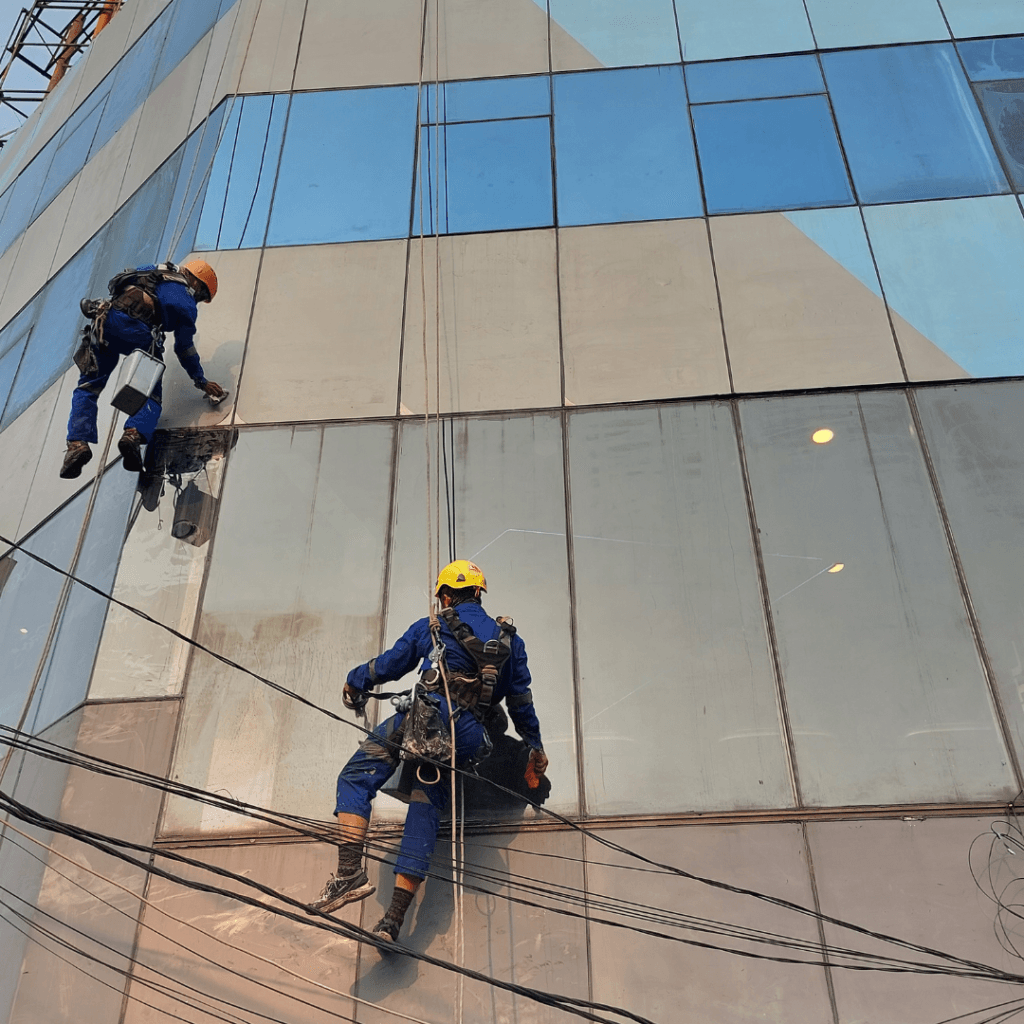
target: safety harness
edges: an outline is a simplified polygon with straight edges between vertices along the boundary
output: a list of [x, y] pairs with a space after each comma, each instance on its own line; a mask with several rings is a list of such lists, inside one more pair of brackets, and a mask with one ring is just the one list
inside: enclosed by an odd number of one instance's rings
[[453, 698], [459, 706], [472, 712], [479, 721], [483, 721], [492, 702], [495, 688], [500, 674], [511, 655], [511, 642], [517, 631], [511, 618], [499, 617], [495, 620], [500, 628], [499, 637], [485, 642], [476, 637], [469, 626], [461, 621], [454, 606], [439, 611], [440, 617], [461, 646], [474, 661], [477, 669], [476, 675], [449, 674], [448, 679]]
[[174, 263], [164, 263], [148, 271], [127, 269], [116, 275], [108, 283], [109, 300], [83, 298], [80, 305], [83, 314], [90, 322], [82, 328], [82, 339], [73, 357], [75, 364], [83, 374], [94, 374], [99, 371], [95, 352], [107, 344], [103, 334], [107, 315], [114, 308], [142, 322], [150, 328], [151, 336], [150, 354], [155, 356], [158, 349], [162, 347], [165, 336], [162, 324], [162, 315], [156, 293], [157, 286], [164, 282], [181, 283], [191, 290], [192, 284]]

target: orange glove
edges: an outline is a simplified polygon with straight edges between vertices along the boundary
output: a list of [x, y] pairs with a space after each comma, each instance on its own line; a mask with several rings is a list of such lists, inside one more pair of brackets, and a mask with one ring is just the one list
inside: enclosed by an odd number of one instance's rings
[[524, 776], [530, 789], [537, 789], [540, 784], [540, 776], [544, 775], [548, 766], [549, 761], [543, 750], [535, 748], [531, 750]]

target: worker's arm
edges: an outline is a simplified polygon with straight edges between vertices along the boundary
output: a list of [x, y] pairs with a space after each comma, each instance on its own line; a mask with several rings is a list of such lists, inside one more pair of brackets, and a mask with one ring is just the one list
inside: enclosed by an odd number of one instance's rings
[[[534, 705], [531, 688], [532, 678], [528, 666], [525, 645], [517, 634], [512, 640], [512, 649], [510, 663], [510, 686], [505, 701], [509, 715], [517, 732], [526, 743], [536, 751], [544, 754], [539, 722]], [[547, 761], [546, 756], [543, 760], [545, 768]]]
[[194, 343], [198, 310], [194, 299], [185, 287], [175, 282], [169, 282], [158, 287], [158, 296], [163, 313], [165, 329], [174, 332], [174, 352], [179, 362], [196, 387], [215, 399], [225, 394], [220, 385], [206, 379], [199, 355]]
[[347, 707], [355, 708], [366, 702], [361, 693], [380, 683], [395, 681], [414, 669], [433, 647], [428, 620], [424, 618], [414, 623], [392, 647], [377, 657], [349, 671], [343, 694], [343, 701]]

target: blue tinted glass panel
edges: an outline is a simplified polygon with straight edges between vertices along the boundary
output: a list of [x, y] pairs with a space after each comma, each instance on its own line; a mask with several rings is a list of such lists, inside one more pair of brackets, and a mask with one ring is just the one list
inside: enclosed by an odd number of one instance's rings
[[[550, 121], [546, 118], [455, 124], [438, 130], [426, 127], [421, 130], [421, 167], [424, 171], [423, 206], [429, 233], [433, 233], [434, 217], [438, 217], [441, 233], [481, 231], [545, 226], [553, 223], [553, 199], [551, 170]], [[416, 187], [413, 234], [419, 233], [420, 187]], [[439, 147], [441, 172], [439, 181], [437, 173]]]
[[1020, 299], [1020, 269], [1024, 264], [1024, 221], [1014, 196], [1004, 196], [864, 208], [866, 223], [887, 299], [893, 310], [973, 377], [1024, 374], [1024, 327]]
[[900, 0], [896, 4], [890, 0], [805, 0], [818, 47], [822, 49], [891, 43], [949, 39], [949, 33], [937, 0]]
[[103, 243], [104, 232], [101, 232], [61, 270], [35, 301], [37, 317], [0, 426], [6, 426], [72, 365], [71, 358], [77, 344], [79, 329], [83, 322], [77, 301], [88, 294], [94, 258]]
[[825, 91], [818, 60], [812, 55], [755, 59], [687, 65], [685, 71], [687, 88], [691, 104], [821, 93]]
[[212, 250], [216, 248], [226, 208], [228, 188], [238, 144], [238, 139], [244, 100], [240, 98], [227, 102], [227, 119], [211, 166], [205, 200], [196, 238], [196, 247], [201, 250]]
[[218, 6], [208, 0], [177, 0], [170, 10], [171, 16], [162, 51], [156, 66], [154, 77], [154, 86], [162, 81], [184, 58], [214, 24], [218, 17]]
[[1006, 82], [993, 82], [979, 85], [977, 89], [992, 136], [1009, 172], [1014, 188], [1019, 191], [1024, 190], [1024, 80], [1013, 80]]
[[412, 186], [417, 98], [415, 86], [295, 95], [291, 107], [267, 244], [278, 245], [401, 237], [408, 234]]
[[959, 38], [1017, 33], [1024, 32], [1024, 5], [1018, 0], [941, 0], [941, 5], [949, 21], [954, 37]]
[[676, 0], [676, 9], [682, 43], [683, 61], [696, 61], [815, 49], [815, 45], [807, 19], [802, 0]]
[[973, 81], [993, 81], [1024, 77], [1024, 35], [1012, 38], [975, 40], [956, 44], [967, 71], [968, 77]]
[[869, 203], [964, 196], [1005, 192], [1008, 188], [969, 86], [951, 44], [932, 44], [822, 54], [824, 69], [840, 131], [860, 199]]
[[125, 123], [137, 107], [143, 103], [151, 90], [155, 65], [158, 57], [169, 17], [175, 8], [172, 4], [143, 35], [101, 84], [100, 88], [108, 87], [110, 94], [93, 143], [92, 153], [97, 152]]
[[554, 82], [555, 134], [559, 223], [564, 225], [665, 219], [701, 216], [703, 211], [692, 138], [687, 116], [681, 67], [660, 67], [555, 76]]
[[28, 328], [23, 328], [15, 339], [0, 338], [0, 346], [9, 340], [13, 340], [13, 345], [6, 350], [0, 357], [0, 416], [6, 404], [11, 388], [22, 358], [27, 341]]
[[3, 218], [0, 222], [0, 252], [4, 251], [25, 229], [31, 222], [34, 208], [43, 185], [55, 152], [56, 147], [52, 142], [44, 147], [18, 177], [9, 190], [11, 194]]
[[811, 96], [699, 106], [692, 108], [709, 214], [845, 205], [854, 201], [827, 103], [823, 96]]
[[444, 102], [440, 117], [449, 123], [453, 122], [492, 119], [517, 118], [550, 114], [550, 79], [546, 76], [514, 78], [448, 83], [443, 88]]
[[550, 0], [550, 18], [596, 59], [596, 63], [608, 67], [672, 63], [680, 60], [672, 0]]

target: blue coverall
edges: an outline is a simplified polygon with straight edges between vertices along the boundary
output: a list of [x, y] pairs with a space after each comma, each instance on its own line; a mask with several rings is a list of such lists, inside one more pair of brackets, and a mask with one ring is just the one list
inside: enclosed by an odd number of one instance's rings
[[[398, 754], [384, 743], [405, 719], [401, 712], [387, 719], [365, 739], [338, 776], [335, 814], [347, 813], [370, 819], [372, 798], [394, 773], [399, 764]], [[436, 840], [440, 813], [447, 806], [448, 786], [444, 783], [415, 787], [412, 794], [394, 872], [422, 879], [426, 876]], [[416, 621], [391, 649], [374, 659], [372, 678], [369, 662], [350, 671], [346, 682], [355, 689], [366, 690], [379, 683], [396, 681], [422, 663], [421, 668], [429, 668], [428, 654], [434, 646], [427, 617]], [[512, 636], [510, 657], [503, 667], [493, 694], [492, 705], [509, 697], [528, 695], [531, 680], [524, 643], [518, 635]], [[474, 756], [484, 742], [484, 728], [471, 712], [456, 708], [455, 725], [456, 766]], [[480, 640], [498, 639], [501, 629], [478, 603], [464, 602], [457, 606], [458, 616]], [[508, 707], [508, 713], [519, 735], [532, 747], [542, 749], [539, 721], [531, 701]], [[441, 620], [441, 637], [446, 649], [445, 662], [450, 673], [474, 676], [477, 670], [474, 662]], [[449, 708], [443, 693], [429, 697], [437, 702], [444, 728], [449, 728]]]
[[[95, 350], [98, 367], [96, 374], [81, 374], [72, 398], [67, 439], [97, 443], [97, 399], [117, 365], [119, 358], [139, 348], [149, 350], [152, 343], [151, 328], [142, 321], [116, 309], [108, 312], [103, 332], [106, 345]], [[198, 311], [196, 301], [187, 287], [181, 283], [166, 281], [157, 284], [155, 291], [164, 331], [174, 334], [174, 352], [185, 371], [199, 387], [206, 383], [199, 356], [194, 346]], [[162, 385], [158, 382], [154, 393], [140, 411], [126, 420], [125, 429], [136, 428], [145, 443], [151, 441], [161, 414]], [[153, 264], [136, 268], [142, 272], [154, 269]], [[162, 358], [163, 347], [159, 346], [155, 353]]]

